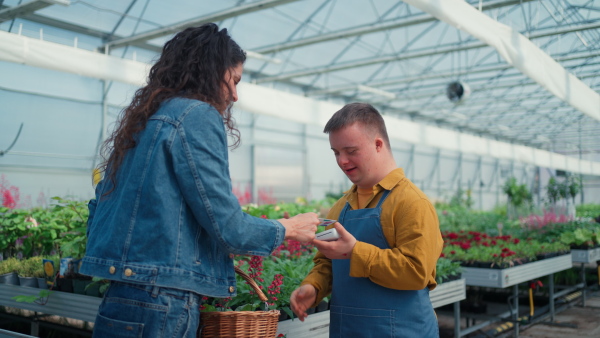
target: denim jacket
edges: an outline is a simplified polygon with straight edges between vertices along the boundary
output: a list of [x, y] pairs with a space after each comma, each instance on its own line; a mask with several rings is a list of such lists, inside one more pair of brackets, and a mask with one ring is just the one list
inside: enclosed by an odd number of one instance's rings
[[222, 117], [215, 108], [204, 102], [189, 99], [175, 98], [163, 103], [159, 109], [149, 120], [144, 130], [136, 136], [136, 146], [128, 151], [116, 175], [116, 186], [113, 191], [105, 195], [112, 187], [109, 178], [102, 181], [96, 186], [96, 197], [89, 202], [88, 237], [87, 248], [80, 273], [116, 281], [186, 290], [213, 297], [230, 297], [236, 294], [232, 254], [268, 256], [284, 239], [285, 229], [278, 221], [257, 218], [244, 213], [232, 191], [229, 171], [227, 138]]

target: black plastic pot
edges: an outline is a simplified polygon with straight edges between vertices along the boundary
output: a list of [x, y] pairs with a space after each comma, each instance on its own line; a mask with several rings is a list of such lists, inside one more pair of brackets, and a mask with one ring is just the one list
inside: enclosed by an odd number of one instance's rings
[[20, 285], [18, 274], [16, 272], [12, 272], [6, 274], [0, 275], [0, 283], [11, 285]]

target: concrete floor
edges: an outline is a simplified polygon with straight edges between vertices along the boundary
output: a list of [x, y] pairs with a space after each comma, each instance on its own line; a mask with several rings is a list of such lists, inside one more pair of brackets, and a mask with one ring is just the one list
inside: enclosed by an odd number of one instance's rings
[[[576, 338], [593, 337], [600, 338], [600, 291], [588, 292], [585, 308], [582, 306], [581, 297], [564, 306], [558, 307], [555, 316], [554, 322], [550, 323], [550, 317], [542, 318], [540, 322], [527, 325], [521, 325], [518, 336], [522, 338]], [[480, 331], [469, 334], [466, 338], [493, 337], [515, 337], [514, 329], [501, 330], [494, 335], [485, 336], [500, 326], [505, 322], [496, 322], [484, 328]], [[454, 321], [452, 313], [438, 313], [438, 319], [440, 326], [440, 338], [450, 338], [454, 337]], [[488, 305], [488, 314], [499, 313], [503, 312], [507, 310], [506, 304], [498, 304], [492, 303]], [[467, 328], [465, 318], [461, 318], [461, 328]], [[520, 311], [522, 316], [526, 315], [527, 309], [521, 306]]]

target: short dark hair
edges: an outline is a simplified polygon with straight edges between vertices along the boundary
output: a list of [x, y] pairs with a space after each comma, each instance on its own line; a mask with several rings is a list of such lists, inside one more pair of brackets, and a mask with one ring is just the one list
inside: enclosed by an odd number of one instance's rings
[[356, 102], [347, 104], [333, 115], [327, 123], [323, 131], [325, 133], [334, 132], [356, 123], [360, 123], [378, 134], [383, 138], [388, 148], [391, 151], [389, 139], [384, 119], [377, 109], [367, 103]]

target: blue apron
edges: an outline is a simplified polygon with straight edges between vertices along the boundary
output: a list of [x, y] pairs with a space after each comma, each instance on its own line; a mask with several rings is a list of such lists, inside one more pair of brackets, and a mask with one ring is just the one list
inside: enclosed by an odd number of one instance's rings
[[[411, 338], [434, 337], [439, 337], [439, 329], [436, 317], [429, 296], [429, 291], [427, 287], [421, 290], [397, 290], [384, 287], [372, 282], [369, 278], [362, 278], [350, 277], [350, 259], [334, 259], [332, 262], [333, 276], [332, 295], [330, 311], [330, 337], [407, 337]], [[380, 222], [381, 206], [391, 191], [386, 190], [375, 208], [352, 210], [347, 202], [338, 219], [338, 221], [359, 241], [368, 243], [383, 249], [390, 248], [384, 236]]]

